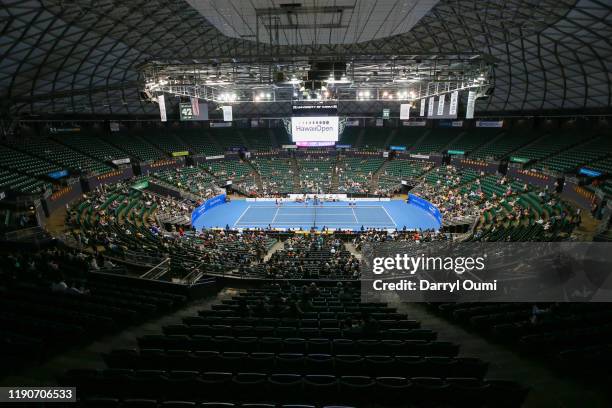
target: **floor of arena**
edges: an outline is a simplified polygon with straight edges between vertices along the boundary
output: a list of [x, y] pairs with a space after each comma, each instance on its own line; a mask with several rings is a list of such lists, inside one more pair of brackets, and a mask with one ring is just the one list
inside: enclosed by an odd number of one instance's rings
[[224, 228], [228, 225], [232, 228], [260, 228], [299, 229], [308, 230], [313, 228], [320, 229], [326, 227], [331, 229], [358, 230], [362, 228], [391, 229], [414, 229], [418, 230], [439, 229], [440, 225], [437, 219], [421, 208], [401, 200], [396, 200], [381, 202], [362, 202], [350, 207], [348, 202], [327, 202], [317, 206], [294, 202], [285, 202], [278, 206], [273, 201], [257, 202], [242, 200], [236, 200], [231, 202], [212, 208], [195, 220], [193, 225], [196, 229], [207, 228]]

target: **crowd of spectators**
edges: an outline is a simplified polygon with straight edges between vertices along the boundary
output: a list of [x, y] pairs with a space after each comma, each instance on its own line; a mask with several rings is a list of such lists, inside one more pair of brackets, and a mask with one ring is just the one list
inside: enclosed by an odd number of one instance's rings
[[312, 278], [335, 279], [357, 279], [360, 273], [359, 268], [359, 260], [346, 249], [344, 243], [337, 237], [333, 235], [297, 235], [286, 239], [283, 249], [274, 252], [265, 265], [266, 277], [273, 279], [287, 278], [292, 279], [308, 279]]
[[[435, 205], [440, 211], [444, 219], [449, 220], [456, 220], [468, 217], [478, 216], [487, 205], [480, 205], [485, 198], [485, 194], [480, 190], [464, 191], [461, 187], [466, 181], [463, 176], [462, 172], [455, 167], [450, 165], [443, 168], [439, 167], [432, 171], [436, 172], [435, 183], [423, 182], [418, 189], [418, 195]], [[479, 178], [474, 182], [479, 185]]]
[[100, 253], [87, 253], [71, 248], [55, 246], [50, 248], [33, 251], [13, 251], [8, 254], [0, 254], [0, 287], [9, 288], [17, 283], [22, 284], [30, 283], [37, 286], [46, 285], [50, 292], [77, 295], [89, 294], [86, 284], [88, 271], [112, 270], [116, 265]]
[[158, 173], [154, 173], [153, 177], [177, 187], [195, 194], [202, 199], [206, 199], [211, 198], [223, 192], [223, 191], [215, 182], [213, 177], [203, 169], [198, 167], [190, 166], [189, 167], [173, 169]]

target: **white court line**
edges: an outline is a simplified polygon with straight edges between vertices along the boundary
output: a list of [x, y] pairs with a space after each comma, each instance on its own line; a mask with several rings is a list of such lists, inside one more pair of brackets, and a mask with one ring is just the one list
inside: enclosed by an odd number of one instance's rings
[[233, 226], [236, 227], [236, 226], [244, 216], [246, 213], [251, 207], [251, 205], [248, 205], [246, 209], [243, 211], [239, 217], [235, 222]]
[[[314, 208], [314, 206], [291, 205], [293, 206], [281, 206], [282, 209], [291, 210], [291, 209], [295, 209]], [[350, 207], [346, 206], [338, 206], [328, 205], [324, 207], [326, 208], [324, 209], [347, 209]], [[380, 205], [359, 205], [358, 209], [359, 208], [379, 208], [382, 206]], [[266, 206], [252, 205], [253, 209], [263, 208], [262, 209], [276, 208], [276, 206]], [[316, 207], [320, 207], [322, 206], [318, 206]]]
[[381, 207], [385, 212], [396, 228], [398, 227], [398, 226], [394, 219], [393, 220], [393, 216], [392, 218], [389, 213], [384, 206], [381, 206]]
[[279, 209], [278, 206], [271, 222], [271, 224], [273, 224], [277, 217], [278, 215]]
[[[306, 216], [313, 215], [313, 213], [293, 213], [289, 214], [285, 213], [281, 213], [279, 217], [289, 217]], [[351, 216], [351, 214], [349, 213], [317, 213], [317, 216]]]
[[[362, 223], [344, 222], [339, 222], [337, 223], [325, 223], [326, 226], [333, 225], [362, 225]], [[246, 222], [241, 224], [246, 225], [263, 225], [267, 226], [271, 223], [263, 222]], [[390, 227], [394, 225], [392, 225], [388, 223], [367, 223], [368, 226], [388, 226]], [[295, 225], [299, 226], [299, 224], [293, 222], [289, 223], [281, 222], [276, 222], [275, 225], [286, 225], [295, 226]]]
[[353, 217], [354, 217], [355, 221], [355, 223], [358, 223], [358, 221], [357, 217], [355, 213], [355, 209], [353, 208], [351, 208]]

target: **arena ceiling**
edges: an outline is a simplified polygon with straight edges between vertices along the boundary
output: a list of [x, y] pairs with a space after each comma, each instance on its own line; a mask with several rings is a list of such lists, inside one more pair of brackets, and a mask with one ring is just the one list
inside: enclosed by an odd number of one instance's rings
[[[137, 115], [158, 113], [157, 106], [143, 102], [139, 95], [137, 65], [152, 59], [185, 61], [202, 60], [229, 56], [238, 60], [263, 56], [317, 55], [382, 55], [477, 52], [489, 55], [495, 63], [495, 92], [490, 98], [479, 100], [476, 113], [491, 112], [597, 108], [612, 109], [612, 2], [608, 0], [472, 0], [406, 1], [430, 9], [412, 15], [411, 24], [396, 31], [390, 30], [380, 37], [383, 24], [374, 24], [366, 36], [345, 36], [355, 43], [332, 39], [330, 24], [318, 29], [311, 21], [297, 29], [309, 31], [309, 41], [254, 41], [251, 36], [229, 35], [230, 26], [220, 31], [219, 23], [204, 17], [196, 3], [216, 3], [202, 0], [0, 0], [0, 105], [4, 114], [43, 113], [126, 114]], [[358, 0], [343, 2], [318, 0], [317, 6], [365, 3]], [[262, 1], [248, 0], [254, 10], [268, 2], [270, 7], [279, 7], [276, 0]], [[389, 10], [388, 3], [405, 3], [399, 0], [376, 0], [381, 10]], [[353, 107], [355, 111], [368, 112], [367, 101]], [[364, 19], [362, 14], [353, 8], [353, 19]], [[283, 113], [283, 109], [265, 104], [273, 112]], [[253, 113], [260, 107], [237, 107]], [[375, 13], [364, 7], [362, 12]], [[374, 102], [371, 109], [379, 109]]]

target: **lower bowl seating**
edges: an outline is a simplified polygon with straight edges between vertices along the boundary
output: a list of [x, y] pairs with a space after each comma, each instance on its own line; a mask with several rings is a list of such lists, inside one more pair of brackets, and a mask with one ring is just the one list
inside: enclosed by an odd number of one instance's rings
[[[256, 306], [278, 295], [289, 296], [296, 288], [265, 287], [249, 290], [184, 320], [183, 324], [164, 326], [162, 334], [147, 335], [138, 339], [139, 349], [119, 349], [103, 355], [107, 370], [69, 370], [60, 380], [61, 384], [78, 386], [84, 406], [107, 406], [204, 407], [216, 406], [283, 407], [379, 406], [426, 407], [519, 407], [527, 394], [526, 388], [514, 382], [486, 379], [487, 363], [476, 358], [458, 357], [458, 345], [437, 340], [436, 332], [420, 328], [420, 322], [411, 319], [384, 303], [360, 303], [356, 292], [351, 299], [339, 296], [339, 288], [320, 288], [310, 296], [312, 310], [291, 317], [288, 312], [275, 313]], [[349, 323], [364, 318], [370, 326]]]

